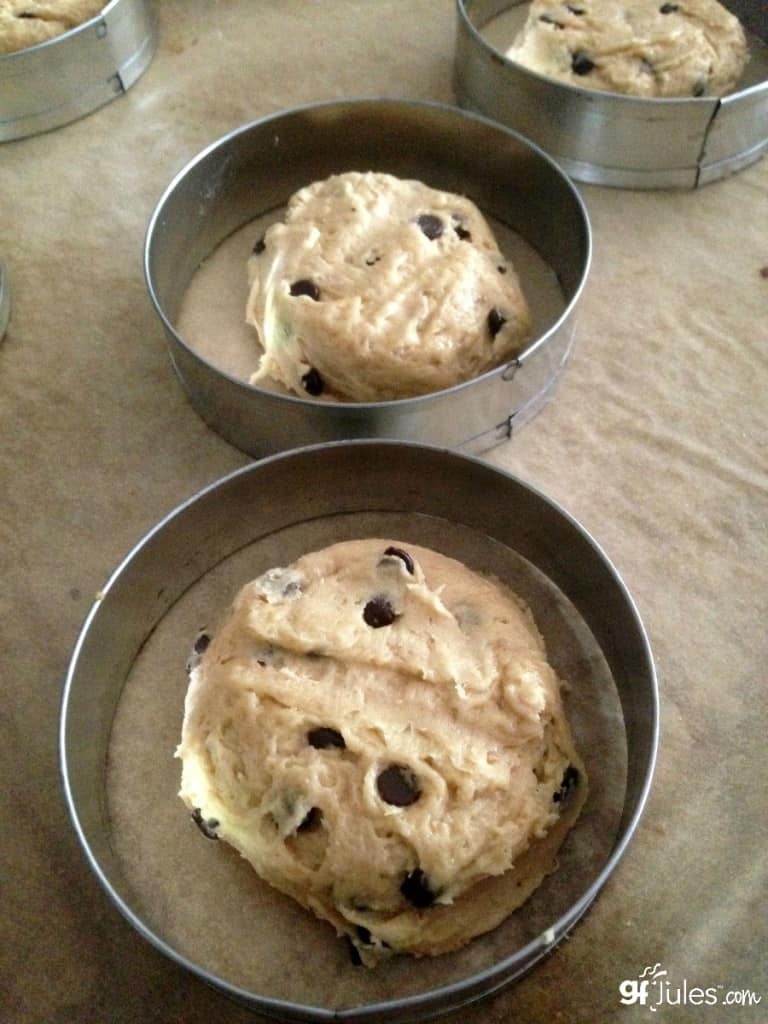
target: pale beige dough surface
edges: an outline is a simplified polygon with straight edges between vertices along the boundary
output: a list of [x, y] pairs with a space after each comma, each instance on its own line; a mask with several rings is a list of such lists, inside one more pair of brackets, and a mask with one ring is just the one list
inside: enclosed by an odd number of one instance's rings
[[261, 876], [348, 935], [368, 964], [393, 951], [430, 955], [453, 950], [494, 927], [522, 903], [556, 865], [556, 852], [586, 798], [586, 775], [563, 714], [558, 681], [530, 612], [506, 589], [448, 557], [409, 543], [373, 539], [343, 542], [302, 557], [290, 567], [270, 570], [242, 589], [224, 620], [192, 669], [178, 754], [183, 763], [181, 796], [205, 832], [227, 841], [249, 860]]
[[250, 288], [245, 317], [256, 329], [265, 352], [251, 382], [272, 378], [303, 397], [330, 397], [363, 402], [404, 398], [440, 390], [474, 377], [518, 353], [531, 328], [530, 313], [514, 269], [504, 257], [484, 217], [469, 199], [378, 172], [347, 172], [307, 186], [291, 197], [284, 221], [270, 227], [248, 262]]
[[56, 37], [83, 23], [98, 14], [106, 4], [104, 0], [41, 0], [0, 0], [0, 55], [19, 51]]
[[533, 0], [524, 27], [506, 53], [509, 58], [537, 72], [580, 87], [646, 97], [684, 97], [721, 94], [734, 87], [745, 66], [747, 55], [746, 36], [737, 18], [715, 0], [683, 0], [676, 2], [645, 0], [629, 3], [618, 0], [579, 0], [573, 3], [562, 3], [557, 0]]

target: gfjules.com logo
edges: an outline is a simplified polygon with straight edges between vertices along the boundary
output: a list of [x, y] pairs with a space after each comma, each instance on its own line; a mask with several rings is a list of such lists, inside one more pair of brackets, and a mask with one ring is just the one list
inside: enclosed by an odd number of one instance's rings
[[762, 995], [750, 989], [732, 988], [722, 984], [706, 986], [691, 985], [684, 977], [680, 983], [670, 980], [667, 969], [662, 969], [660, 962], [654, 965], [645, 967], [637, 979], [626, 979], [619, 984], [620, 1003], [627, 1006], [636, 1005], [648, 1008], [653, 1013], [663, 1006], [757, 1006], [762, 1000]]

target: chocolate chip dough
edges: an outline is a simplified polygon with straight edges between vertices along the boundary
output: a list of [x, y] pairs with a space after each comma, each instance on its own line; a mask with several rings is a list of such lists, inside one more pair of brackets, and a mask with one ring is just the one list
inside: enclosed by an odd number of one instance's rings
[[557, 677], [546, 661], [543, 643], [529, 612], [507, 589], [443, 555], [402, 541], [374, 540], [344, 542], [307, 555], [289, 567], [272, 569], [244, 587], [215, 635], [199, 637], [194, 649], [179, 754], [183, 764], [180, 794], [205, 838], [226, 840], [246, 857], [263, 878], [333, 924], [369, 966], [390, 953], [437, 954], [454, 950], [498, 924], [521, 904], [556, 865], [556, 853], [586, 798], [586, 777], [564, 717]]
[[514, 268], [502, 257], [490, 228], [477, 207], [464, 197], [435, 190], [417, 181], [404, 181], [387, 174], [348, 172], [308, 186], [291, 197], [284, 221], [269, 228], [256, 243], [248, 265], [250, 287], [245, 320], [257, 329], [265, 353], [250, 382], [273, 378], [298, 395], [361, 402], [406, 398], [440, 390], [474, 377], [518, 354], [530, 330], [530, 314]]
[[715, 0], [682, 0], [673, 3], [660, 0], [578, 0], [574, 3], [562, 3], [555, 0], [532, 0], [525, 26], [505, 56], [539, 73], [583, 88], [608, 91], [643, 97], [682, 97], [719, 95], [733, 88], [743, 71], [747, 58], [746, 37], [738, 19]]
[[0, 55], [12, 53], [52, 39], [83, 23], [98, 14], [105, 5], [105, 0], [0, 0]]

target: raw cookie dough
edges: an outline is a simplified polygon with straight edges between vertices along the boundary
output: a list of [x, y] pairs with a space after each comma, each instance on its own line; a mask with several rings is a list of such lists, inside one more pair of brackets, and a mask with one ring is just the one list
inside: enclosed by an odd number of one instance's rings
[[243, 587], [213, 639], [203, 633], [195, 645], [178, 756], [183, 760], [180, 796], [206, 837], [226, 840], [248, 859], [261, 877], [334, 925], [370, 966], [389, 953], [436, 954], [451, 951], [496, 926], [524, 901], [556, 865], [556, 852], [578, 815], [587, 793], [586, 777], [564, 716], [558, 682], [530, 613], [509, 590], [443, 555], [402, 541], [373, 539], [340, 543], [302, 557], [290, 567], [273, 569]]
[[579, 87], [645, 97], [682, 97], [720, 95], [733, 87], [741, 75], [747, 59], [746, 38], [739, 20], [715, 0], [679, 0], [671, 3], [660, 0], [581, 0], [569, 4], [552, 0], [533, 0], [525, 26], [505, 56], [535, 71]]
[[443, 389], [472, 378], [518, 354], [530, 329], [530, 315], [515, 271], [499, 251], [490, 228], [476, 206], [464, 197], [435, 190], [417, 181], [405, 181], [387, 174], [348, 172], [311, 185], [297, 192], [290, 200], [284, 222], [271, 226], [257, 243], [248, 264], [250, 288], [246, 311], [246, 321], [257, 329], [265, 352], [251, 383], [270, 377], [300, 395], [364, 402], [410, 397]]
[[0, 0], [0, 55], [12, 53], [46, 41], [62, 34], [97, 15], [105, 5], [105, 0]]

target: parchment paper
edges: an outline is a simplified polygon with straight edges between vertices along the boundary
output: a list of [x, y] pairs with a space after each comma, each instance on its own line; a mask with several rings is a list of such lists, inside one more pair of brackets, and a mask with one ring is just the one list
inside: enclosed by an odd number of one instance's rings
[[[155, 4], [161, 43], [149, 70], [124, 96], [66, 128], [0, 147], [0, 249], [13, 283], [12, 317], [0, 351], [0, 778], [2, 916], [0, 920], [0, 1019], [15, 1024], [249, 1024], [258, 1019], [163, 958], [111, 907], [80, 849], [61, 795], [57, 731], [62, 686], [73, 645], [96, 592], [135, 543], [180, 501], [249, 460], [207, 428], [188, 404], [168, 363], [163, 332], [146, 294], [141, 251], [152, 209], [175, 174], [205, 146], [251, 120], [303, 102], [355, 96], [390, 96], [453, 102], [454, 0], [164, 0]], [[582, 187], [594, 234], [594, 259], [578, 311], [576, 345], [551, 402], [531, 423], [486, 458], [533, 482], [585, 525], [621, 571], [647, 627], [662, 683], [662, 734], [658, 770], [642, 824], [615, 874], [569, 940], [516, 984], [448, 1019], [470, 1024], [764, 1024], [768, 1002], [765, 897], [768, 885], [766, 665], [768, 661], [768, 269], [768, 160], [762, 160], [695, 192], [648, 192]], [[658, 962], [674, 987], [719, 985], [762, 995], [759, 1005], [649, 1007], [622, 1004], [619, 986]], [[178, 722], [159, 746], [173, 749]]]

